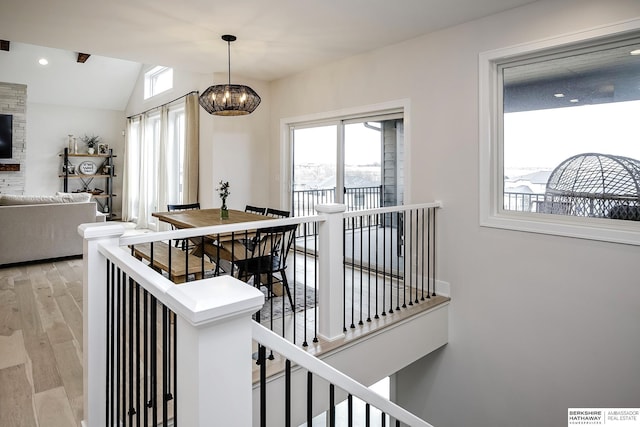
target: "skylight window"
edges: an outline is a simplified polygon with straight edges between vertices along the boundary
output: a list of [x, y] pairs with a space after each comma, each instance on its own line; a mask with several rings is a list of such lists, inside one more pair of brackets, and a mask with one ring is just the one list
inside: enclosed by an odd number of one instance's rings
[[148, 99], [173, 88], [173, 69], [169, 67], [156, 66], [145, 73], [144, 100]]

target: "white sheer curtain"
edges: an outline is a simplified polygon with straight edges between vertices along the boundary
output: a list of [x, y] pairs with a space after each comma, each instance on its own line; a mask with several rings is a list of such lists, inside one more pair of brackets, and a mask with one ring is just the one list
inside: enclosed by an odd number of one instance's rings
[[123, 185], [123, 220], [137, 223], [137, 228], [147, 228], [155, 230], [169, 229], [166, 224], [160, 223], [150, 214], [154, 212], [167, 210], [167, 204], [193, 203], [197, 201], [197, 184], [195, 188], [195, 201], [192, 185], [188, 184], [194, 180], [197, 183], [198, 167], [197, 153], [199, 144], [196, 131], [194, 136], [193, 128], [194, 120], [197, 126], [199, 110], [185, 107], [184, 97], [180, 103], [174, 103], [170, 106], [166, 105], [152, 111], [130, 118], [128, 122], [125, 149]]

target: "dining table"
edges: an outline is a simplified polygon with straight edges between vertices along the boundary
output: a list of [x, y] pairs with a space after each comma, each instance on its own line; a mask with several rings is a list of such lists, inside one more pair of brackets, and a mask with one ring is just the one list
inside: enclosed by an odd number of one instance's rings
[[[203, 238], [194, 237], [190, 239], [193, 244], [190, 254], [200, 256], [207, 255], [216, 265], [221, 265], [221, 260], [228, 262], [222, 267], [226, 270], [231, 269], [233, 262], [252, 256], [251, 246], [247, 244], [255, 235], [255, 230], [249, 230], [232, 233], [220, 233], [213, 235], [208, 235]], [[161, 221], [172, 225], [177, 229], [193, 228], [254, 222], [258, 221], [273, 220], [273, 217], [238, 210], [228, 209], [228, 218], [222, 218], [218, 207], [209, 209], [199, 209], [165, 212], [155, 212], [151, 215]]]

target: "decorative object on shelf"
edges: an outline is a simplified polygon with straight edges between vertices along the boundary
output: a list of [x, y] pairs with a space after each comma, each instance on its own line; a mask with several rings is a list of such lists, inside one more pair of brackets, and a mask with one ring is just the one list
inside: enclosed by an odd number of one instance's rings
[[90, 136], [86, 135], [82, 137], [82, 141], [87, 145], [87, 150], [88, 154], [94, 154], [95, 150], [95, 146], [100, 142], [100, 137], [98, 136], [92, 135]]
[[96, 173], [97, 167], [95, 163], [91, 161], [84, 161], [78, 165], [78, 170], [81, 174], [88, 175], [92, 175]]
[[63, 169], [62, 171], [64, 175], [66, 173], [70, 175], [75, 175], [76, 173], [76, 169], [75, 165], [69, 164], [67, 165], [63, 165]]
[[69, 134], [68, 137], [68, 152], [71, 153], [75, 153], [75, 143], [76, 145], [75, 139], [72, 134]]
[[214, 115], [231, 116], [246, 115], [251, 113], [257, 108], [261, 101], [260, 96], [250, 87], [243, 85], [231, 84], [230, 73], [230, 43], [236, 40], [236, 36], [230, 35], [222, 35], [222, 40], [226, 41], [228, 45], [228, 84], [224, 84], [211, 86], [204, 91], [199, 99], [200, 105], [209, 113]]
[[220, 210], [220, 215], [221, 219], [229, 219], [229, 212], [228, 208], [226, 204], [226, 200], [230, 194], [229, 188], [230, 188], [229, 182], [224, 182], [221, 180], [218, 188], [216, 188], [222, 201], [222, 204]]
[[109, 145], [104, 143], [99, 143], [98, 146], [98, 154], [101, 155], [108, 155], [109, 153]]

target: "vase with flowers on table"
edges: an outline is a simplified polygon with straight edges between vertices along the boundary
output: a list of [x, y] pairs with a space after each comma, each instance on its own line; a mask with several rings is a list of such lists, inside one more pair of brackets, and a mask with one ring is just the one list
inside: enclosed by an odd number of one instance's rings
[[228, 208], [226, 204], [226, 200], [230, 194], [229, 190], [230, 186], [228, 181], [224, 181], [220, 180], [218, 189], [216, 188], [222, 201], [220, 211], [220, 215], [221, 219], [229, 219], [229, 212]]

